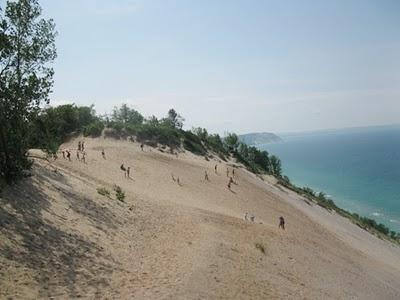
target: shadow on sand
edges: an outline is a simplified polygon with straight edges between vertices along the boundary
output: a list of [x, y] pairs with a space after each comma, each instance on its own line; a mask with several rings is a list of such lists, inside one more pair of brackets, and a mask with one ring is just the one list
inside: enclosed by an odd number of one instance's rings
[[[115, 229], [120, 223], [110, 210], [101, 206], [92, 200], [84, 197], [72, 191], [66, 179], [62, 174], [39, 167], [34, 167], [39, 170], [38, 174], [4, 191], [0, 199], [0, 231], [10, 243], [0, 245], [0, 255], [22, 266], [32, 270], [39, 288], [40, 296], [44, 297], [57, 296], [57, 293], [66, 293], [71, 298], [81, 297], [76, 283], [86, 286], [94, 296], [101, 296], [100, 291], [108, 285], [108, 279], [116, 264], [102, 249], [103, 248], [73, 231], [66, 232], [48, 220], [43, 217], [43, 211], [51, 211], [51, 202], [55, 201], [45, 193], [44, 186], [48, 186], [57, 197], [62, 196], [68, 201], [69, 208], [106, 233], [110, 229]], [[65, 217], [57, 216], [62, 220], [68, 221]], [[54, 185], [55, 182], [60, 184]]]

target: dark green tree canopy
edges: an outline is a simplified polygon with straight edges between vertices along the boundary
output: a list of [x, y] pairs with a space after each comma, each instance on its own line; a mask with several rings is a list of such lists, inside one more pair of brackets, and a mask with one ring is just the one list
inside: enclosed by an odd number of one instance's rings
[[180, 115], [173, 109], [170, 109], [168, 112], [167, 117], [164, 119], [164, 123], [169, 126], [173, 128], [180, 129], [182, 129], [184, 120], [184, 118]]
[[0, 130], [0, 177], [10, 182], [20, 175], [23, 169], [29, 167], [29, 162], [26, 157], [28, 142], [28, 123], [38, 111], [40, 103], [49, 101], [48, 97], [53, 84], [53, 71], [51, 64], [56, 57], [55, 39], [56, 34], [54, 21], [40, 18], [41, 10], [37, 0], [20, 0], [18, 1], [7, 1], [5, 7], [0, 9]]
[[114, 108], [112, 116], [112, 120], [116, 122], [120, 122], [124, 124], [129, 124], [133, 125], [142, 124], [144, 120], [144, 118], [139, 112], [134, 109], [130, 108], [127, 104], [122, 104], [120, 108], [114, 107]]
[[234, 133], [228, 133], [224, 139], [224, 141], [228, 147], [230, 151], [236, 151], [239, 145], [239, 140], [238, 136]]
[[1, 90], [2, 102], [7, 102], [8, 106], [13, 101], [18, 100], [20, 105], [27, 109], [27, 114], [39, 105], [41, 101], [48, 101], [48, 97], [53, 83], [53, 70], [50, 64], [56, 57], [55, 38], [56, 34], [54, 21], [41, 19], [40, 20], [41, 8], [36, 0], [21, 0], [19, 1], [8, 1], [4, 13], [0, 18], [0, 33], [2, 42], [0, 47], [1, 85]]

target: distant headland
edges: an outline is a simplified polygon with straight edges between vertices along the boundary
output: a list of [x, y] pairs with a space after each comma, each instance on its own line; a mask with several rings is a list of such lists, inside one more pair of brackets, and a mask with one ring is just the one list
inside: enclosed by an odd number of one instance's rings
[[272, 143], [280, 142], [284, 141], [280, 137], [273, 133], [267, 132], [261, 132], [259, 133], [251, 133], [240, 135], [238, 136], [240, 141], [250, 146], [257, 145]]

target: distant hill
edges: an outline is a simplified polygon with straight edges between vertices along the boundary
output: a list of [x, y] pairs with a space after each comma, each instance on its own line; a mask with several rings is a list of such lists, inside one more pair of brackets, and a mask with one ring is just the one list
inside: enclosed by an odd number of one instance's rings
[[251, 133], [240, 135], [239, 136], [240, 141], [248, 145], [257, 145], [271, 143], [281, 142], [282, 140], [280, 137], [272, 133], [264, 132], [260, 133]]

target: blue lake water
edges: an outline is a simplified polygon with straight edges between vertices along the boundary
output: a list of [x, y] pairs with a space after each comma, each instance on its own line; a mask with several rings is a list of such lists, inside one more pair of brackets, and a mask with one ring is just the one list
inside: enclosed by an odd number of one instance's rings
[[308, 186], [317, 191], [322, 191], [329, 195], [339, 207], [374, 219], [378, 222], [386, 225], [393, 230], [400, 232], [400, 126], [381, 127], [335, 130], [321, 132], [280, 135], [285, 141], [281, 143], [261, 145], [259, 148], [279, 156], [282, 161], [284, 174], [288, 176], [292, 182], [299, 186]]

